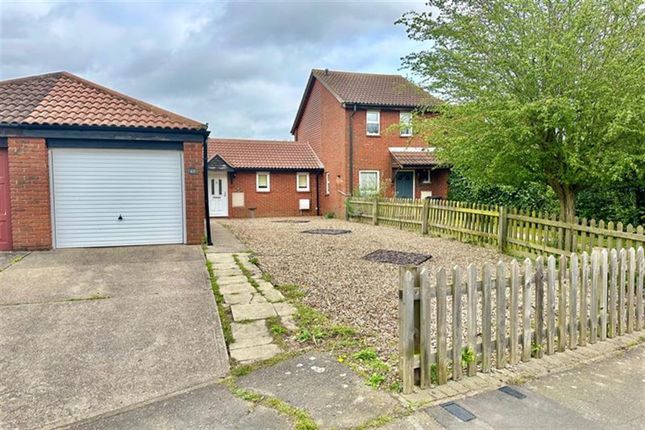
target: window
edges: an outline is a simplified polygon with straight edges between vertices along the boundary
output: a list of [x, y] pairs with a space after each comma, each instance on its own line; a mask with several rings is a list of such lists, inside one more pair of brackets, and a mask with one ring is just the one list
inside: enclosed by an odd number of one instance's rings
[[428, 184], [431, 183], [431, 170], [427, 169], [425, 170], [421, 170], [420, 173], [420, 182], [424, 184]]
[[407, 137], [412, 136], [412, 116], [411, 112], [400, 112], [400, 137]]
[[270, 190], [270, 174], [267, 172], [258, 172], [256, 175], [256, 191], [259, 192], [269, 192]]
[[310, 190], [309, 179], [309, 173], [305, 172], [300, 172], [296, 174], [297, 182], [297, 191], [300, 192], [307, 192]]
[[366, 131], [367, 135], [371, 135], [376, 136], [380, 135], [380, 111], [374, 111], [368, 110], [366, 116]]
[[331, 187], [330, 180], [330, 174], [331, 173], [327, 172], [325, 177], [326, 185], [325, 191], [326, 195], [329, 195], [330, 193], [330, 185]]
[[361, 195], [369, 195], [378, 193], [379, 189], [379, 171], [359, 171], [359, 191]]

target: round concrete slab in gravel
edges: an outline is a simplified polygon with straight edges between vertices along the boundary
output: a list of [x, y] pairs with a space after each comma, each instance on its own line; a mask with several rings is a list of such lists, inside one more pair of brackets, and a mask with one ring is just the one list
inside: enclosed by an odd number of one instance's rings
[[355, 427], [369, 420], [395, 412], [400, 406], [391, 396], [384, 392], [372, 389], [360, 378], [347, 367], [341, 364], [331, 355], [324, 353], [313, 353], [284, 361], [276, 365], [252, 373], [238, 380], [239, 386], [276, 397], [292, 405], [306, 410], [321, 428], [346, 428]]
[[257, 406], [235, 397], [222, 385], [215, 384], [193, 390], [113, 415], [106, 416], [71, 426], [74, 430], [161, 429], [250, 429], [279, 430], [292, 427], [287, 418], [279, 414], [274, 410], [261, 406]]

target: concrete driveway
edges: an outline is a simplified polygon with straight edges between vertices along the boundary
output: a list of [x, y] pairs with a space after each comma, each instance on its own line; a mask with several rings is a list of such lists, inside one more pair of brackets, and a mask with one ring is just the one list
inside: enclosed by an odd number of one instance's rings
[[129, 407], [215, 380], [228, 372], [228, 360], [224, 340], [201, 249], [196, 246], [152, 246], [141, 247], [63, 250], [32, 253], [0, 273], [0, 428], [50, 428]]

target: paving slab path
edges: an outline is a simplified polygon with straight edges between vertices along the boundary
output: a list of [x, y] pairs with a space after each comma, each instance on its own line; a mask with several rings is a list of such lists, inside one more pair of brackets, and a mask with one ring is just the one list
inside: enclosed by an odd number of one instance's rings
[[211, 222], [215, 238], [221, 240], [207, 249], [206, 255], [211, 264], [220, 291], [224, 299], [224, 305], [230, 308], [233, 319], [232, 327], [234, 342], [229, 345], [230, 356], [239, 363], [246, 364], [268, 359], [283, 351], [275, 344], [267, 326], [267, 319], [280, 317], [287, 327], [293, 327], [292, 315], [297, 311], [291, 304], [285, 302], [284, 296], [269, 282], [262, 278], [262, 271], [250, 261], [250, 253], [239, 251], [247, 248], [230, 232], [218, 222]]

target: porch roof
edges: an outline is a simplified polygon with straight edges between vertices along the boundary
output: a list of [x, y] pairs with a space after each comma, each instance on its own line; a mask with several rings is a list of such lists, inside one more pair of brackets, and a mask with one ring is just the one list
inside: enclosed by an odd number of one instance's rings
[[391, 147], [389, 149], [392, 160], [392, 166], [396, 168], [419, 168], [436, 166], [438, 162], [434, 153], [435, 148], [431, 147]]

